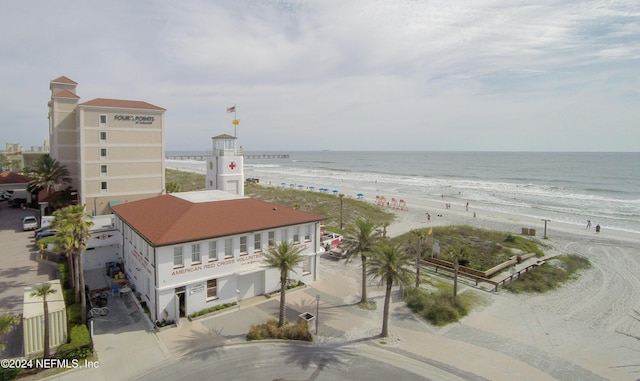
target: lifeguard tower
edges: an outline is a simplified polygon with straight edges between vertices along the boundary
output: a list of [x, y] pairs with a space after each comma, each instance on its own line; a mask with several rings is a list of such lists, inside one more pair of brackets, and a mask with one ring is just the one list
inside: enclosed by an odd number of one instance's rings
[[237, 138], [230, 135], [225, 134], [213, 137], [212, 136], [213, 148], [212, 156], [207, 157], [206, 190], [221, 190], [242, 196], [244, 196], [244, 186], [243, 157], [237, 146]]

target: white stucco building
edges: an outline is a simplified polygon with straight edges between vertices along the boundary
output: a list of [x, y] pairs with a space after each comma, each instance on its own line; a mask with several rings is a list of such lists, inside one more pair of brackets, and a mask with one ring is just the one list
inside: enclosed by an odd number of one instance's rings
[[263, 266], [263, 254], [268, 247], [283, 241], [291, 241], [304, 249], [301, 253], [305, 258], [300, 267], [290, 274], [290, 278], [308, 283], [317, 280], [320, 243], [320, 223], [323, 217], [307, 212], [218, 190], [169, 194], [113, 206], [116, 229], [122, 232], [122, 248], [124, 265], [128, 278], [149, 308], [153, 321], [175, 320], [213, 306], [279, 290], [279, 272]]

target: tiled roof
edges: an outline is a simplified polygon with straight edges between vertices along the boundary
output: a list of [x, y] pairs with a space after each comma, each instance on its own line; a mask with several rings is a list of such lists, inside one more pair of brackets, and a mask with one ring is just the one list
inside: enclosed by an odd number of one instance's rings
[[95, 99], [81, 103], [80, 106], [89, 106], [108, 107], [117, 108], [136, 109], [159, 110], [165, 111], [165, 109], [148, 103], [143, 101], [125, 100], [112, 99], [100, 98]]
[[312, 213], [298, 210], [256, 199], [248, 198], [194, 203], [171, 195], [163, 195], [151, 198], [113, 206], [111, 210], [155, 246], [161, 246], [215, 238], [312, 222], [323, 221], [323, 217]]
[[28, 183], [32, 180], [31, 179], [27, 177], [7, 170], [0, 173], [0, 184], [11, 184]]
[[61, 76], [51, 81], [51, 83], [56, 83], [69, 84], [76, 85], [78, 84], [74, 81], [70, 79], [65, 76]]
[[52, 95], [54, 96], [52, 97], [69, 98], [74, 98], [78, 99], [81, 98], [71, 91], [67, 89], [63, 89], [63, 90], [58, 91]]

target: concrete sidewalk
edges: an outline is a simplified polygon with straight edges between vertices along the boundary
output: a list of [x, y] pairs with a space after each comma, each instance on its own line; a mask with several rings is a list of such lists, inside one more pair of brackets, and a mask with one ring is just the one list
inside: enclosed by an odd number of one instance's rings
[[[519, 356], [513, 356], [492, 344], [497, 338], [487, 339], [486, 333], [466, 327], [461, 323], [438, 327], [428, 324], [413, 314], [403, 302], [398, 287], [394, 288], [390, 310], [390, 338], [380, 338], [384, 297], [383, 288], [369, 285], [367, 298], [377, 304], [376, 310], [365, 310], [358, 307], [360, 270], [356, 264], [344, 267], [309, 286], [288, 292], [286, 296], [288, 321], [295, 321], [301, 313], [308, 312], [317, 316], [318, 330], [311, 345], [317, 345], [319, 350], [335, 345], [351, 348], [355, 351], [380, 360], [395, 358], [388, 366], [397, 366], [397, 356], [404, 358], [407, 366], [439, 374], [438, 379], [461, 380], [503, 379], [523, 379], [552, 380], [557, 379], [544, 371], [546, 366], [565, 368], [572, 366], [562, 360], [548, 357], [542, 364], [528, 364], [527, 357], [542, 358], [546, 355], [528, 347]], [[181, 319], [179, 326], [151, 333], [131, 300], [115, 298], [112, 305], [121, 311], [106, 321], [96, 321], [95, 347], [99, 358], [99, 369], [80, 369], [49, 377], [48, 380], [130, 380], [167, 361], [183, 358], [211, 348], [246, 343], [246, 335], [251, 325], [262, 323], [271, 318], [278, 319], [279, 296], [269, 298], [260, 296], [241, 301], [240, 306], [192, 321]], [[460, 284], [460, 292], [466, 292], [470, 287]], [[316, 333], [315, 320], [310, 325], [311, 332]], [[316, 304], [316, 295], [320, 295], [320, 303]], [[485, 293], [489, 299], [496, 294]]]

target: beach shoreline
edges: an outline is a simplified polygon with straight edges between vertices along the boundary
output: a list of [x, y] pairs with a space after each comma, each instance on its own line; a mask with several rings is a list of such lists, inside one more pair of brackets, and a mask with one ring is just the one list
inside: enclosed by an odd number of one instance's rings
[[[547, 221], [547, 239], [543, 239], [545, 222], [533, 217], [484, 210], [481, 206], [471, 204], [468, 211], [460, 198], [453, 200], [444, 195], [441, 199], [405, 200], [409, 210], [387, 209], [396, 214], [396, 220], [386, 229], [389, 236], [397, 236], [413, 229], [452, 225], [462, 225], [520, 234], [523, 227], [537, 230], [534, 238], [544, 244], [546, 257], [562, 254], [575, 254], [589, 258], [592, 268], [581, 271], [578, 277], [555, 290], [542, 294], [513, 294], [504, 290], [488, 293], [488, 305], [473, 311], [459, 322], [434, 333], [445, 337], [458, 330], [469, 330], [479, 337], [477, 345], [518, 358], [519, 351], [553, 357], [555, 361], [566, 362], [567, 366], [577, 366], [605, 379], [636, 380], [635, 376], [640, 369], [637, 353], [640, 349], [640, 322], [634, 318], [636, 311], [640, 311], [640, 256], [636, 250], [640, 245], [640, 234], [604, 228], [600, 233], [582, 226], [555, 221]], [[342, 186], [339, 192], [356, 199], [357, 190]], [[493, 339], [506, 343], [507, 348], [494, 348], [489, 344]], [[363, 202], [375, 203], [375, 195], [364, 195]], [[263, 186], [280, 186], [269, 182], [261, 180]], [[379, 192], [389, 200], [394, 196]], [[483, 340], [484, 336], [493, 338], [489, 341]], [[431, 220], [427, 219], [426, 213], [431, 213]], [[445, 203], [451, 203], [451, 208], [446, 208]], [[528, 363], [527, 357], [519, 359]]]

